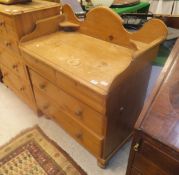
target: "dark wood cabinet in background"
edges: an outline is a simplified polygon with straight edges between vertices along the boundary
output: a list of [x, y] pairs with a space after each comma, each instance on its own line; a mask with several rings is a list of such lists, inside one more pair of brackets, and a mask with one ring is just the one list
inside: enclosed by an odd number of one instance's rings
[[149, 98], [145, 105], [143, 110], [136, 124], [134, 134], [128, 165], [127, 171], [127, 175], [179, 175], [179, 39], [178, 39], [159, 78], [152, 94]]

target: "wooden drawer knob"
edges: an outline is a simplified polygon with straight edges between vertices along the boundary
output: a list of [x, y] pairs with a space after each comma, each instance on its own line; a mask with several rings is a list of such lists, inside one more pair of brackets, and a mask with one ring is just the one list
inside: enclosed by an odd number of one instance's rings
[[1, 27], [5, 25], [5, 21], [3, 19], [2, 21], [1, 19], [0, 24]]
[[75, 114], [77, 116], [82, 116], [83, 114], [83, 110], [81, 108], [77, 108], [79, 109], [76, 109]]
[[12, 65], [13, 70], [14, 69], [17, 69], [18, 68], [18, 64], [16, 64]]
[[5, 72], [3, 75], [3, 77], [7, 77], [8, 76], [8, 72]]
[[20, 88], [20, 91], [24, 91], [25, 89], [24, 85], [23, 87]]
[[10, 47], [11, 46], [11, 42], [10, 41], [6, 41], [5, 44], [6, 47]]
[[51, 116], [47, 116], [45, 115], [44, 117], [49, 120], [52, 120], [54, 118]]
[[39, 85], [40, 89], [45, 89], [46, 88], [46, 84], [44, 83], [42, 83]]
[[83, 138], [83, 134], [84, 133], [80, 132], [75, 135], [78, 140], [82, 140]]

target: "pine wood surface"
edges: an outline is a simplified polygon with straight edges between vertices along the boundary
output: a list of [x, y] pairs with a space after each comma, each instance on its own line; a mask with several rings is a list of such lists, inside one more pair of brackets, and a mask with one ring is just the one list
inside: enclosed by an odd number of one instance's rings
[[[18, 47], [20, 38], [26, 34], [32, 31], [34, 27], [37, 20], [56, 15], [60, 13], [60, 4], [35, 0], [32, 2], [23, 4], [9, 5], [4, 5], [0, 4], [0, 54], [1, 52], [0, 59], [0, 69], [2, 69], [4, 83], [26, 102], [29, 104], [34, 111], [38, 111], [37, 110], [32, 90], [30, 87], [30, 83], [29, 78]], [[27, 87], [24, 93], [18, 90], [24, 88], [24, 86]], [[15, 85], [17, 80], [18, 87]], [[19, 81], [20, 78], [24, 81]], [[6, 75], [8, 71], [8, 77]], [[11, 78], [11, 81], [8, 80]]]

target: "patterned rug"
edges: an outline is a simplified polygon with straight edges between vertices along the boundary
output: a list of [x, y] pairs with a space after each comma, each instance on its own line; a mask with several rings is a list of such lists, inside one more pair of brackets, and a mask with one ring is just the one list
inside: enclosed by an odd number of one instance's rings
[[54, 142], [47, 137], [38, 126], [37, 126], [22, 133], [7, 144], [0, 148], [0, 175], [87, 175], [72, 159], [68, 154]]

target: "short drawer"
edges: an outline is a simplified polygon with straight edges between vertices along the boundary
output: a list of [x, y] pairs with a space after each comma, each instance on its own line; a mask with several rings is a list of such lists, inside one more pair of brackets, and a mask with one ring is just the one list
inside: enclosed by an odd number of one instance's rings
[[52, 98], [55, 103], [57, 103], [61, 110], [67, 115], [69, 115], [77, 120], [86, 126], [94, 132], [99, 135], [104, 135], [104, 131], [103, 131], [105, 123], [105, 119], [107, 119], [99, 113], [94, 110], [88, 106], [81, 102], [77, 99], [66, 93], [62, 90], [59, 88], [58, 88], [51, 83], [47, 80], [43, 78], [38, 74], [31, 70], [30, 71], [30, 75], [32, 82], [33, 86], [34, 86], [51, 98]]
[[103, 114], [105, 114], [105, 103], [106, 97], [94, 91], [88, 87], [80, 83], [75, 80], [64, 75], [62, 74], [64, 73], [57, 72], [56, 77], [56, 83], [59, 87], [63, 89], [67, 92], [73, 96], [74, 96], [82, 101], [87, 104], [94, 109]]
[[15, 56], [10, 55], [6, 52], [4, 52], [1, 54], [0, 63], [4, 65], [10, 69], [17, 75], [23, 78], [25, 77], [25, 73], [24, 68], [21, 61], [20, 62], [20, 58], [18, 58], [18, 57], [14, 55]]
[[12, 18], [4, 15], [0, 15], [0, 35], [3, 35], [7, 37], [11, 37], [15, 39], [16, 40], [18, 40], [17, 34], [15, 30], [15, 26], [14, 22]]
[[13, 91], [24, 101], [32, 108], [35, 109], [35, 105], [32, 99], [32, 93], [30, 92], [30, 88], [26, 85], [24, 81], [13, 74], [8, 68], [2, 67], [1, 66], [1, 70], [3, 75], [3, 81], [5, 84], [6, 85]]
[[39, 61], [26, 54], [23, 55], [23, 56], [26, 64], [33, 69], [35, 69], [35, 71], [36, 71], [40, 74], [46, 77], [47, 77], [48, 80], [55, 83], [56, 81], [56, 79], [55, 70], [54, 70], [47, 65], [46, 64], [42, 63]]
[[64, 129], [76, 140], [82, 145], [86, 148], [94, 155], [98, 158], [101, 154], [102, 144], [102, 137], [98, 137], [98, 136], [90, 132], [90, 130], [89, 130], [71, 117], [66, 115], [62, 112], [60, 107], [54, 103], [52, 102], [54, 101], [47, 96], [46, 96], [40, 91], [36, 88], [34, 88], [35, 96], [37, 104], [37, 105], [42, 111], [45, 114], [52, 117], [60, 126]]

